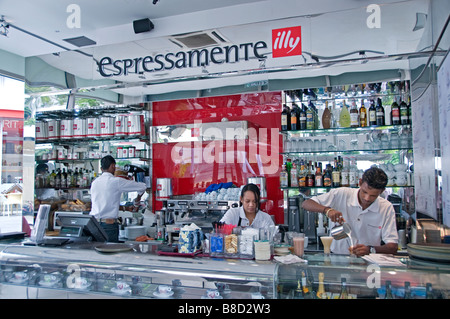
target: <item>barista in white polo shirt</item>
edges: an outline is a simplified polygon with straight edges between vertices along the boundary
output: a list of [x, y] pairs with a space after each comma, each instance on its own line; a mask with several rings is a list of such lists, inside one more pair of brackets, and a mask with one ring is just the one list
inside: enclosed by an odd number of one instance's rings
[[398, 246], [398, 236], [396, 226], [395, 212], [391, 203], [379, 196], [384, 192], [388, 179], [384, 171], [376, 167], [372, 167], [365, 171], [359, 182], [359, 188], [355, 189], [346, 187], [342, 187], [334, 189], [327, 193], [316, 196], [303, 202], [302, 207], [307, 211], [323, 213], [334, 223], [348, 223], [351, 228], [351, 236], [354, 243], [351, 248], [348, 239], [334, 240], [331, 247], [332, 253], [347, 254], [351, 252], [358, 256], [366, 255], [370, 253], [379, 253], [392, 254], [396, 253]]

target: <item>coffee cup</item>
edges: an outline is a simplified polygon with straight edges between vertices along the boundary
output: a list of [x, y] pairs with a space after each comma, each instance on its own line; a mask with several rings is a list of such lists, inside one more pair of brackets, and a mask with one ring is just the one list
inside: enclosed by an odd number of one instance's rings
[[251, 298], [254, 299], [265, 299], [263, 295], [259, 292], [255, 292], [251, 294]]
[[118, 281], [116, 284], [116, 289], [119, 291], [125, 291], [131, 287], [125, 282], [123, 281]]
[[220, 294], [218, 290], [214, 289], [208, 289], [206, 292], [206, 294], [207, 298], [212, 299], [216, 299], [220, 297]]
[[171, 294], [169, 293], [173, 290], [172, 289], [170, 286], [166, 285], [159, 285], [158, 288], [158, 293], [162, 295], [166, 295]]
[[28, 276], [26, 272], [15, 272], [14, 275], [14, 279], [19, 280], [24, 280], [28, 278]]

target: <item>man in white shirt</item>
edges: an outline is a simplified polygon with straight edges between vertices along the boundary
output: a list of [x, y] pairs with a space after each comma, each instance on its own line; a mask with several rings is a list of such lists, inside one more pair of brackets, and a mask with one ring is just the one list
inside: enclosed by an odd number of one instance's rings
[[118, 242], [119, 232], [119, 226], [117, 222], [118, 215], [120, 204], [120, 197], [123, 192], [138, 192], [138, 196], [135, 200], [135, 203], [139, 202], [146, 189], [146, 184], [114, 176], [116, 165], [115, 159], [112, 156], [108, 155], [101, 159], [101, 166], [102, 172], [101, 176], [94, 180], [91, 186], [91, 194], [92, 206], [90, 215], [94, 215], [102, 227], [108, 235], [108, 241], [113, 242]]
[[[303, 202], [302, 207], [307, 211], [323, 213], [334, 223], [348, 223], [351, 229], [351, 236], [353, 247], [351, 247], [351, 252], [356, 255], [360, 256], [372, 253], [378, 253], [395, 254], [398, 247], [398, 236], [396, 226], [395, 212], [391, 203], [378, 195], [383, 194], [388, 178], [382, 169], [372, 167], [365, 171], [359, 183], [360, 189], [355, 189], [344, 187], [333, 189], [329, 192], [312, 198]], [[346, 254], [350, 252], [350, 240], [346, 239], [334, 240], [331, 246], [331, 250], [335, 253]]]

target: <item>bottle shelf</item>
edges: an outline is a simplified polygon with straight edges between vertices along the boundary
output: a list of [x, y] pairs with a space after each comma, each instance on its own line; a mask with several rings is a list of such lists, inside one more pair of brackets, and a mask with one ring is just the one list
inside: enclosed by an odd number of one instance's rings
[[348, 127], [336, 128], [322, 129], [298, 130], [280, 131], [280, 133], [287, 135], [317, 134], [324, 135], [346, 134], [359, 133], [361, 134], [376, 131], [381, 131], [385, 130], [393, 132], [407, 129], [411, 129], [411, 124], [405, 124], [403, 125], [393, 125], [377, 126], [355, 127]]

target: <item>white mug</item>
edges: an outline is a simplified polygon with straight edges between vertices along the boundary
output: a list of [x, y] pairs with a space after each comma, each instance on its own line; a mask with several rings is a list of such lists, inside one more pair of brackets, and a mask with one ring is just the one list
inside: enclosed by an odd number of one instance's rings
[[214, 289], [208, 289], [206, 293], [206, 294], [208, 298], [213, 299], [218, 298], [220, 295], [219, 291]]
[[166, 285], [159, 285], [158, 288], [158, 292], [162, 295], [166, 295], [170, 293], [172, 289], [170, 286]]

